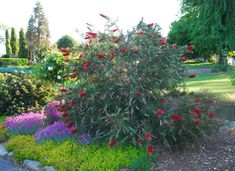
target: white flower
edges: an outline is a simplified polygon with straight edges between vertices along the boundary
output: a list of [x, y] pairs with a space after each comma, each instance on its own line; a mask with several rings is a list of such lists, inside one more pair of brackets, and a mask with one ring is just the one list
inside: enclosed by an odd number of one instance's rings
[[61, 76], [59, 75], [57, 75], [57, 79], [60, 80], [61, 78]]
[[49, 71], [53, 70], [53, 67], [49, 66], [48, 69]]

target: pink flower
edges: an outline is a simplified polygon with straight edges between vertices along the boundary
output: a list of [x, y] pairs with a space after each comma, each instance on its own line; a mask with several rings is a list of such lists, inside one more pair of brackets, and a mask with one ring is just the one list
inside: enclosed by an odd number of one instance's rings
[[173, 44], [172, 46], [173, 48], [177, 48], [177, 44]]

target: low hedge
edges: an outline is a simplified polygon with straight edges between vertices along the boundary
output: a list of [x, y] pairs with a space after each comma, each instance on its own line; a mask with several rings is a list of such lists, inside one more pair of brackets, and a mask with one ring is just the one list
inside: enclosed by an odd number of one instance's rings
[[29, 61], [25, 58], [0, 58], [0, 66], [26, 66], [28, 62]]

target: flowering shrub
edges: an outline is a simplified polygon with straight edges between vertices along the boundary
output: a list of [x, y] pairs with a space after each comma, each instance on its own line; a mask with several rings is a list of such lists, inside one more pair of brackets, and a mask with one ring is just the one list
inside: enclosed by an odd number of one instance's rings
[[69, 128], [67, 128], [63, 121], [58, 121], [42, 129], [37, 131], [35, 134], [35, 138], [38, 143], [41, 143], [52, 140], [52, 141], [56, 142], [60, 142], [64, 140], [70, 139], [74, 137]]
[[7, 117], [5, 121], [3, 123], [4, 126], [10, 134], [17, 135], [27, 135], [34, 134], [37, 130], [43, 126], [43, 122], [46, 118], [46, 116], [42, 114], [38, 113], [28, 112], [30, 113], [23, 113], [20, 115], [13, 117]]
[[0, 80], [0, 112], [1, 114], [10, 115], [14, 115], [31, 110], [34, 110], [31, 108], [39, 108], [43, 106], [48, 102], [53, 100], [56, 96], [57, 94], [55, 90], [52, 86], [45, 82], [40, 81], [34, 78], [33, 75], [26, 75], [23, 73], [15, 73], [13, 74], [4, 74], [4, 79]]
[[[100, 15], [107, 20], [106, 28], [104, 33], [87, 32], [85, 38], [87, 42], [84, 49], [77, 58], [68, 62], [70, 66], [76, 70], [76, 72], [69, 70], [68, 73], [73, 73], [75, 78], [79, 78], [70, 86], [61, 88], [62, 97], [66, 102], [62, 110], [66, 116], [64, 118], [64, 122], [76, 122], [79, 133], [87, 132], [95, 140], [107, 140], [110, 148], [122, 143], [131, 143], [136, 145], [147, 144], [147, 149], [148, 153], [153, 153], [154, 149], [151, 144], [159, 141], [169, 146], [178, 142], [185, 135], [180, 132], [187, 132], [187, 137], [192, 129], [196, 129], [194, 136], [199, 128], [194, 126], [194, 116], [189, 111], [194, 110], [191, 103], [187, 101], [183, 101], [184, 97], [177, 104], [178, 98], [171, 98], [170, 92], [175, 92], [177, 88], [182, 82], [184, 76], [184, 70], [181, 64], [182, 60], [181, 56], [182, 52], [176, 45], [171, 45], [167, 43], [165, 38], [160, 35], [158, 24], [146, 24], [142, 21], [131, 31], [126, 35], [117, 29], [118, 27], [110, 21], [108, 16]], [[184, 50], [192, 50], [193, 46], [188, 46]], [[173, 108], [174, 105], [185, 107], [185, 109], [181, 108]], [[191, 78], [196, 77], [194, 73]], [[205, 107], [204, 114], [207, 110]]]
[[56, 121], [59, 121], [61, 118], [62, 113], [63, 112], [59, 111], [59, 107], [61, 104], [61, 102], [59, 101], [54, 101], [52, 102], [47, 104], [44, 109], [44, 112], [47, 117], [46, 122], [50, 124]]

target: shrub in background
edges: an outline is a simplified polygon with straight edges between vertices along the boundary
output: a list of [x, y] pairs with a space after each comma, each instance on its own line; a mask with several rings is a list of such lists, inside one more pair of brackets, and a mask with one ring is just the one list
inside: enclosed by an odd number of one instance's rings
[[74, 138], [73, 134], [71, 133], [69, 127], [68, 129], [66, 124], [65, 126], [65, 123], [61, 121], [58, 121], [51, 124], [42, 129], [37, 131], [35, 134], [35, 138], [38, 143], [42, 143], [47, 141], [62, 142], [62, 141]]
[[34, 134], [37, 130], [43, 126], [43, 122], [46, 118], [46, 116], [42, 114], [38, 113], [28, 112], [30, 113], [23, 113], [20, 115], [13, 117], [7, 117], [5, 121], [4, 120], [3, 125], [7, 130], [10, 134], [15, 135], [29, 135]]
[[1, 125], [0, 126], [0, 143], [6, 142], [9, 137], [5, 128]]
[[235, 71], [230, 77], [230, 78], [232, 85], [235, 85]]
[[32, 110], [40, 108], [50, 101], [54, 100], [55, 99], [57, 95], [56, 91], [51, 85], [46, 82], [41, 81], [37, 79], [32, 75], [26, 75], [22, 72], [20, 73], [8, 74], [4, 74], [5, 79], [3, 79], [0, 83], [1, 84], [0, 89], [0, 112], [1, 114], [12, 115], [16, 115], [29, 110]]
[[28, 60], [23, 58], [0, 58], [0, 62], [2, 63], [2, 66], [26, 66], [28, 62]]

